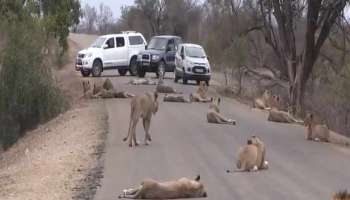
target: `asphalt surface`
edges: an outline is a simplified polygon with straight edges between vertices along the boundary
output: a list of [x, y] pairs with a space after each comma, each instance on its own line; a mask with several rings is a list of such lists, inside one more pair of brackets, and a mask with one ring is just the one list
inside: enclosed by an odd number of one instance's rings
[[[237, 126], [208, 124], [205, 119], [209, 104], [199, 103], [188, 104], [163, 102], [161, 94], [158, 113], [153, 117], [150, 130], [153, 140], [150, 146], [142, 146], [131, 148], [121, 140], [128, 132], [130, 109], [130, 99], [114, 99], [106, 100], [106, 104], [109, 115], [109, 131], [104, 160], [104, 177], [95, 197], [96, 200], [108, 200], [117, 199], [122, 190], [139, 185], [143, 179], [150, 178], [162, 181], [173, 180], [183, 177], [194, 177], [200, 174], [208, 194], [208, 199], [217, 200], [251, 200], [255, 199], [264, 200], [278, 199], [289, 200], [325, 200], [330, 199], [333, 193], [342, 189], [350, 189], [350, 149], [333, 144], [305, 141], [304, 136], [304, 126], [267, 122], [267, 113], [260, 111], [252, 110], [249, 106], [241, 104], [232, 99], [224, 98], [221, 105], [221, 111], [224, 115], [237, 121]], [[234, 169], [238, 148], [242, 146], [251, 135], [257, 135], [263, 139], [267, 147], [267, 158], [270, 168], [264, 171], [247, 173], [226, 173], [226, 169]], [[154, 91], [155, 86], [138, 86], [128, 85], [129, 80], [135, 78], [128, 76], [120, 78], [114, 70], [103, 74], [104, 77], [109, 77], [117, 89], [139, 94], [149, 91]], [[189, 85], [175, 84], [173, 79], [166, 79], [165, 83], [173, 86], [187, 95], [195, 90], [197, 86]], [[142, 123], [138, 123], [137, 136], [139, 141], [143, 143], [144, 135]], [[148, 77], [154, 77], [153, 73]]]

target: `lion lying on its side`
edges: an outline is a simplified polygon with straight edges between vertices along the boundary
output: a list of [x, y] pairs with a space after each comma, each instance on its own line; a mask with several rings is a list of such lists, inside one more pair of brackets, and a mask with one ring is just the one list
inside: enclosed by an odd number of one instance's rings
[[295, 119], [290, 113], [283, 111], [279, 110], [276, 108], [271, 108], [273, 109], [269, 110], [268, 121], [278, 122], [283, 123], [292, 123], [301, 124], [304, 123], [300, 120]]
[[83, 98], [130, 98], [136, 96], [132, 94], [124, 91], [118, 92], [115, 90], [113, 85], [110, 79], [106, 79], [102, 85], [96, 84], [94, 83], [92, 89], [90, 81], [82, 81], [83, 91]]
[[164, 102], [177, 102], [186, 103], [190, 103], [191, 101], [183, 96], [184, 95], [178, 94], [166, 94], [163, 99]]
[[150, 179], [144, 180], [138, 188], [123, 190], [123, 194], [119, 195], [119, 198], [140, 199], [169, 199], [190, 198], [194, 198], [207, 197], [207, 194], [202, 183], [199, 183], [200, 177], [199, 174], [195, 180], [191, 180], [187, 178], [181, 178], [175, 181], [162, 182], [158, 182], [154, 180]]

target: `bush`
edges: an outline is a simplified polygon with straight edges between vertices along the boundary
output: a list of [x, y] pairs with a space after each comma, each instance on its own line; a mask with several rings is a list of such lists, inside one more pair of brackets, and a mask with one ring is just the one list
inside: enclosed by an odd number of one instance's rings
[[29, 18], [28, 20], [0, 24], [0, 30], [6, 30], [7, 34], [6, 42], [1, 54], [0, 61], [2, 68], [0, 75], [0, 143], [6, 149], [15, 142], [24, 132], [24, 131], [37, 125], [38, 123], [46, 121], [64, 110], [67, 104], [58, 88], [53, 85], [51, 69], [43, 64], [43, 57], [42, 53], [46, 42], [43, 38], [45, 34], [35, 20]]

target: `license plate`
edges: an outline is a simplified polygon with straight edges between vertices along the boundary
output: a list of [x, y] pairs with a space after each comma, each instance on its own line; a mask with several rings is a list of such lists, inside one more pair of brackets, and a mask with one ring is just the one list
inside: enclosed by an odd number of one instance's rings
[[196, 69], [196, 72], [199, 73], [203, 73], [205, 71], [202, 69]]

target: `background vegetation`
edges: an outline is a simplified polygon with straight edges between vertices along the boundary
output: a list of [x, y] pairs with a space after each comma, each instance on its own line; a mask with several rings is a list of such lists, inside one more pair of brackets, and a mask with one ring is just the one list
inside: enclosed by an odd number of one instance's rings
[[[41, 122], [47, 121], [64, 110], [67, 105], [65, 100], [60, 91], [54, 84], [51, 70], [52, 64], [57, 63], [57, 58], [60, 58], [68, 48], [67, 39], [69, 32], [69, 27], [75, 24], [79, 23], [80, 9], [80, 4], [78, 0], [43, 0], [39, 1], [33, 0], [0, 0], [0, 14], [1, 18], [0, 25], [0, 132], [0, 147], [7, 148], [17, 140], [27, 129], [32, 128]], [[58, 47], [57, 51], [52, 52], [54, 47]]]
[[349, 0], [208, 0], [203, 1], [189, 0], [135, 0], [134, 5], [122, 8], [122, 14], [120, 19], [115, 19], [109, 14], [111, 9], [101, 4], [99, 9], [87, 6], [83, 10], [83, 16], [79, 25], [76, 30], [82, 32], [99, 34], [114, 33], [123, 30], [133, 30], [141, 32], [148, 38], [154, 35], [163, 34], [173, 34], [181, 36], [184, 40], [202, 44], [206, 49], [214, 70], [224, 72], [224, 82], [236, 94], [251, 99], [261, 94], [264, 89], [270, 89], [282, 95], [286, 105], [290, 105], [293, 111], [302, 116], [307, 111], [314, 112], [333, 129], [344, 134], [350, 134], [350, 107], [349, 86], [350, 82], [349, 47], [350, 38], [348, 21], [349, 13]]

